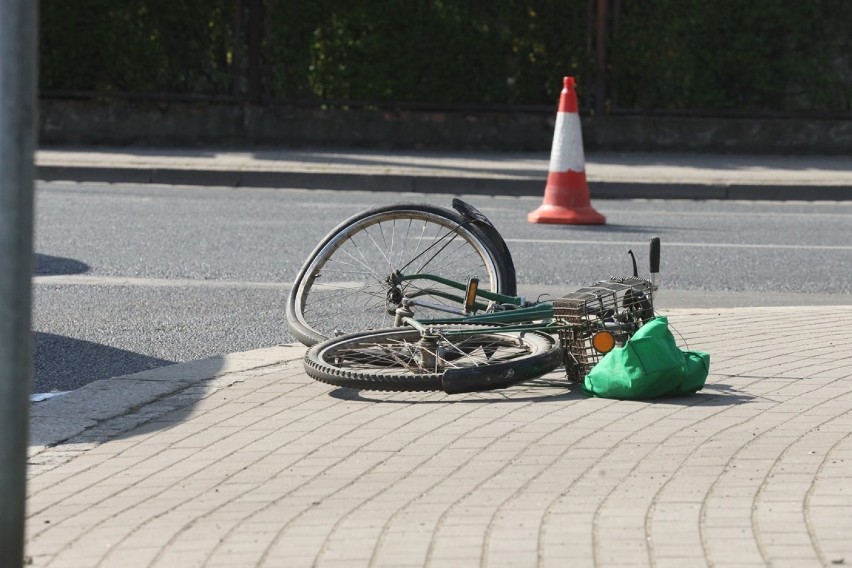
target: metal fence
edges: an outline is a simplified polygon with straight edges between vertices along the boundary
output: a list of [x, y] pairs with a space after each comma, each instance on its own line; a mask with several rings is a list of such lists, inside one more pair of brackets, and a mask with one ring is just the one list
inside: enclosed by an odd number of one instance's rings
[[807, 3], [791, 0], [656, 0], [508, 0], [498, 3], [481, 0], [387, 0], [377, 3], [331, 0], [188, 0], [177, 4], [166, 0], [83, 0], [74, 3], [42, 0], [40, 59], [41, 95], [63, 97], [113, 97], [265, 105], [288, 104], [412, 108], [551, 109], [566, 74], [578, 78], [581, 107], [587, 112], [703, 113], [846, 114], [852, 112], [852, 20], [835, 17], [846, 8], [843, 0], [823, 0]]

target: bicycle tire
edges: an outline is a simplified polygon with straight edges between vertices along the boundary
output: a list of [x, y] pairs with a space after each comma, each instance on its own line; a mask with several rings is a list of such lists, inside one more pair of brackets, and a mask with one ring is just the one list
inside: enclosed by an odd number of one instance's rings
[[[561, 365], [563, 357], [561, 347], [557, 339], [546, 333], [489, 331], [457, 337], [449, 335], [450, 331], [457, 330], [463, 326], [445, 326], [431, 329], [434, 342], [426, 350], [439, 361], [440, 370], [424, 371], [419, 363], [421, 332], [409, 327], [403, 327], [361, 332], [333, 338], [313, 346], [307, 352], [304, 359], [304, 367], [307, 374], [316, 380], [339, 387], [369, 390], [398, 391], [433, 391], [442, 390], [448, 393], [469, 392], [502, 388], [545, 374]], [[476, 326], [464, 326], [465, 330]]]
[[[289, 331], [298, 340], [309, 347], [330, 337], [362, 330], [387, 328], [395, 324], [386, 304], [389, 285], [384, 281], [392, 271], [405, 269], [407, 273], [426, 272], [464, 282], [471, 276], [480, 277], [480, 289], [511, 295], [515, 293], [514, 271], [500, 250], [472, 220], [447, 209], [423, 204], [397, 204], [367, 210], [346, 220], [333, 229], [316, 247], [300, 270], [289, 293], [286, 308], [286, 319]], [[414, 315], [421, 318], [447, 316], [441, 312], [418, 307]], [[406, 282], [403, 288], [413, 291], [419, 285], [415, 282]], [[439, 304], [447, 303], [441, 298], [430, 294], [429, 300]], [[441, 286], [430, 282], [430, 290], [438, 290]]]

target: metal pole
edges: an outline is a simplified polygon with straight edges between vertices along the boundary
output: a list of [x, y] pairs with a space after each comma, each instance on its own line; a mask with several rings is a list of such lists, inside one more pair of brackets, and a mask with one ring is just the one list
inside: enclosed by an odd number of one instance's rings
[[32, 271], [34, 158], [37, 114], [36, 91], [37, 0], [0, 0], [0, 567], [22, 566], [24, 561], [24, 541], [27, 451], [32, 358], [31, 331], [31, 285]]

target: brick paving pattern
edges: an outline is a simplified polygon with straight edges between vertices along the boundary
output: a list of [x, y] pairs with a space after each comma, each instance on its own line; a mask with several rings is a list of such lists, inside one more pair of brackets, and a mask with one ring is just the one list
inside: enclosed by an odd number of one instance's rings
[[61, 445], [33, 448], [30, 459], [27, 552], [33, 566], [63, 568], [178, 566], [492, 566], [813, 566], [852, 563], [852, 345], [852, 306], [847, 307], [674, 310], [667, 313], [682, 346], [711, 352], [711, 373], [704, 390], [692, 396], [644, 402], [589, 399], [557, 373], [509, 389], [474, 394], [392, 393], [338, 389], [308, 379], [296, 358], [250, 372], [224, 374], [116, 417], [101, 421]]

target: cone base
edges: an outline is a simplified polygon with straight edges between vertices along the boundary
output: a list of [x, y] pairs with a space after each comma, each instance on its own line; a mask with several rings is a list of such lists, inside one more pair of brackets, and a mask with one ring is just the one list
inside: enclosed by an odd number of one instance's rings
[[532, 223], [563, 224], [605, 224], [606, 220], [605, 216], [596, 211], [593, 207], [589, 206], [572, 207], [570, 208], [557, 205], [547, 204], [543, 204], [536, 210], [528, 214], [528, 221]]

